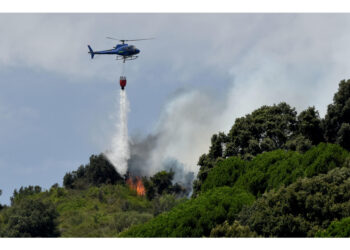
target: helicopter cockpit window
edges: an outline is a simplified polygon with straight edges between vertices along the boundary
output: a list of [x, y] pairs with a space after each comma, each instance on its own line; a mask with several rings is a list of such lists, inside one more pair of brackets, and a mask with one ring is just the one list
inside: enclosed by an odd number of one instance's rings
[[130, 45], [130, 49], [134, 50], [135, 48], [136, 47], [132, 45], [131, 47]]

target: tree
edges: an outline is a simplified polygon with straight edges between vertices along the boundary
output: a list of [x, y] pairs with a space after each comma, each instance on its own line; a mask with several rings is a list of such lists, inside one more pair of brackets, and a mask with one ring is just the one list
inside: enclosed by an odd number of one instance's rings
[[333, 142], [333, 143], [337, 141], [340, 135], [338, 133], [341, 128], [343, 123], [347, 123], [350, 124], [350, 80], [342, 80], [339, 84], [338, 92], [334, 95], [332, 104], [328, 105], [327, 113], [324, 120], [325, 128], [325, 137], [328, 142]]
[[170, 168], [170, 172], [164, 171], [157, 172], [157, 173], [149, 178], [145, 177], [142, 180], [143, 183], [146, 190], [146, 196], [149, 200], [153, 200], [153, 199], [166, 194], [170, 194], [181, 197], [186, 194], [186, 190], [183, 186], [178, 183], [173, 184], [174, 172]]
[[123, 179], [119, 174], [111, 163], [101, 154], [98, 156], [92, 155], [90, 158], [90, 163], [86, 166], [85, 167], [85, 173], [88, 180], [88, 181], [94, 185], [107, 184], [115, 184], [119, 181], [122, 181]]
[[310, 140], [313, 145], [316, 145], [323, 141], [324, 141], [323, 134], [323, 132], [321, 124], [321, 119], [320, 119], [318, 111], [313, 107], [309, 107], [309, 108], [301, 112], [298, 116], [298, 122], [299, 130], [302, 136], [303, 136], [307, 139]]
[[58, 223], [57, 222], [58, 214], [53, 204], [51, 203], [45, 203], [39, 200], [31, 199], [27, 198], [23, 198], [15, 202], [11, 207], [6, 210], [5, 216], [5, 226], [1, 232], [0, 231], [0, 236], [5, 237], [58, 237], [60, 234], [57, 227]]
[[40, 186], [36, 185], [37, 186], [33, 186], [29, 185], [31, 186], [25, 187], [22, 186], [17, 192], [17, 189], [15, 189], [13, 195], [10, 199], [11, 200], [11, 204], [13, 204], [15, 201], [20, 200], [29, 196], [30, 196], [41, 193], [42, 189]]
[[156, 190], [154, 185], [153, 182], [146, 178], [143, 178], [142, 182], [143, 182], [146, 192], [146, 197], [150, 200], [154, 199], [156, 195]]
[[63, 186], [66, 188], [73, 188], [74, 178], [73, 174], [71, 173], [66, 173], [63, 179]]
[[348, 123], [342, 123], [342, 125], [337, 134], [337, 138], [336, 142], [344, 148], [348, 150], [350, 150], [350, 124]]
[[298, 135], [293, 138], [292, 138], [286, 142], [285, 147], [286, 149], [296, 151], [302, 152], [306, 152], [308, 150], [312, 147], [312, 141], [311, 141], [300, 134], [301, 135]]
[[154, 176], [150, 177], [150, 179], [154, 185], [155, 189], [156, 189], [156, 193], [160, 194], [160, 195], [166, 192], [166, 193], [170, 193], [168, 192], [171, 191], [172, 185], [172, 181], [174, 176], [174, 172], [161, 171], [157, 173]]
[[63, 179], [63, 183], [64, 187], [69, 188], [80, 189], [84, 189], [90, 186], [99, 186], [102, 184], [115, 184], [124, 180], [116, 170], [112, 164], [107, 160], [103, 154], [97, 156], [93, 154], [90, 158], [89, 164], [85, 165], [86, 166], [81, 165], [76, 171], [66, 173]]
[[242, 118], [237, 118], [235, 122], [227, 136], [227, 142], [225, 154], [226, 156], [245, 155], [245, 154], [256, 155], [267, 150], [272, 150], [283, 147], [288, 139], [292, 138], [298, 131], [296, 113], [295, 109], [291, 107], [287, 104], [283, 102], [279, 104], [271, 106], [263, 106]]
[[208, 157], [213, 160], [217, 159], [218, 157], [222, 157], [223, 155], [223, 150], [222, 145], [227, 142], [227, 138], [225, 134], [222, 132], [218, 133], [220, 134], [214, 134], [211, 139], [211, 145], [209, 151]]

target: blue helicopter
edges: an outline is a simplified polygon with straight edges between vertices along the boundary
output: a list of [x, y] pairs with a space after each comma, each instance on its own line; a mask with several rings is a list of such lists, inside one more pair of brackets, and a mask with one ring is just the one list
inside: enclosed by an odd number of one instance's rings
[[116, 60], [121, 60], [125, 63], [126, 60], [134, 60], [139, 57], [136, 55], [139, 54], [141, 50], [137, 49], [134, 45], [129, 45], [124, 42], [131, 41], [150, 40], [154, 38], [133, 39], [133, 40], [118, 39], [111, 37], [105, 37], [108, 39], [117, 40], [123, 43], [121, 44], [117, 44], [113, 49], [101, 51], [93, 51], [89, 44], [88, 46], [89, 50], [89, 52], [87, 53], [91, 54], [91, 59], [93, 59], [95, 54], [99, 54], [116, 55]]

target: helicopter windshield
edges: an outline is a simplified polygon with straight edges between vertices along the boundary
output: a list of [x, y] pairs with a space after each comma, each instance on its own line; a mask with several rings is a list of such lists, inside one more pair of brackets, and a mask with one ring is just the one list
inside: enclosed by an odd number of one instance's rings
[[130, 48], [131, 50], [135, 50], [135, 46], [133, 45], [131, 45]]

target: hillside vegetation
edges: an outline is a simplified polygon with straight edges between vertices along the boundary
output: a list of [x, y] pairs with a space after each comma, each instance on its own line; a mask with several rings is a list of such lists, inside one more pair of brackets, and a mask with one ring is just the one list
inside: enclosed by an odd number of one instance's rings
[[193, 184], [192, 197], [187, 197], [189, 191], [179, 183], [173, 182], [174, 172], [161, 171], [150, 177], [141, 177], [145, 190], [145, 195], [138, 195], [130, 186], [128, 176], [121, 176], [103, 155], [91, 156], [89, 164], [80, 167], [75, 171], [67, 173], [63, 179], [63, 188], [56, 184], [48, 190], [30, 186], [14, 191], [10, 206], [0, 206], [0, 236], [5, 237], [200, 237], [350, 237], [350, 80], [342, 80], [325, 116], [321, 118], [315, 107], [310, 107], [298, 114], [295, 109], [284, 103], [261, 107], [246, 116], [237, 118], [230, 131], [226, 134], [222, 132], [213, 135], [208, 153], [201, 155], [198, 162], [199, 168], [197, 177]]

